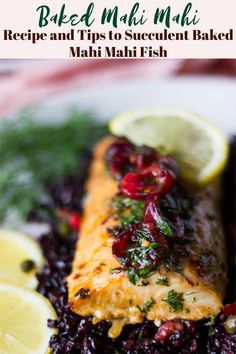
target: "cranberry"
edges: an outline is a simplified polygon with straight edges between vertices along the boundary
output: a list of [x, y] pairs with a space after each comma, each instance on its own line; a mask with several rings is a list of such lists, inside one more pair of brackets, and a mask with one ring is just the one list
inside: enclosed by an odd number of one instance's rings
[[126, 173], [136, 165], [136, 150], [134, 145], [130, 143], [125, 139], [118, 139], [112, 144], [111, 144], [106, 153], [106, 157], [105, 157], [107, 165], [111, 172], [115, 177], [119, 179]]
[[166, 238], [161, 232], [161, 231], [156, 228], [156, 224], [154, 223], [143, 223], [141, 227], [141, 231], [144, 231], [145, 234], [148, 235], [148, 240], [151, 242], [155, 242], [159, 244], [165, 248], [169, 247], [168, 246]]
[[120, 184], [120, 189], [123, 194], [128, 197], [132, 199], [144, 199], [151, 193], [155, 193], [159, 195], [163, 195], [169, 192], [173, 185], [175, 180], [175, 176], [173, 172], [169, 170], [161, 170], [157, 163], [151, 165], [151, 166], [145, 169], [141, 173], [137, 173], [131, 172], [125, 175]]
[[162, 259], [165, 255], [168, 249], [167, 241], [164, 235], [157, 229], [155, 224], [152, 223], [144, 224], [139, 223], [139, 224], [132, 225], [129, 229], [124, 231], [118, 235], [116, 239], [113, 241], [112, 250], [114, 257], [119, 261], [122, 266], [127, 268], [130, 267], [138, 269], [142, 269], [146, 267], [152, 267], [157, 266]]
[[72, 229], [72, 230], [77, 231], [79, 230], [81, 222], [81, 219], [79, 214], [77, 214], [73, 213], [69, 215], [69, 223]]
[[120, 259], [126, 259], [127, 257], [127, 251], [128, 249], [132, 244], [133, 243], [137, 241], [137, 237], [135, 234], [135, 227], [131, 226], [130, 229], [124, 231], [120, 233], [118, 237], [113, 241], [112, 248], [113, 255], [120, 261]]
[[175, 320], [169, 320], [165, 322], [158, 328], [157, 334], [156, 332], [155, 338], [157, 342], [167, 341], [170, 337], [172, 335], [175, 333], [179, 333], [183, 332], [185, 328], [183, 323], [179, 321]]
[[228, 316], [232, 315], [236, 315], [236, 302], [233, 303], [225, 306], [223, 310], [224, 314]]
[[151, 195], [147, 197], [144, 208], [144, 222], [147, 223], [155, 223], [158, 218], [160, 218], [160, 214], [158, 210], [157, 211], [157, 206], [159, 203], [159, 198], [157, 194], [151, 194]]
[[157, 162], [159, 158], [159, 157], [156, 151], [153, 149], [149, 147], [144, 146], [140, 148], [137, 148], [136, 165], [139, 170], [142, 170], [150, 166], [153, 162]]
[[184, 322], [187, 328], [189, 333], [195, 333], [196, 329], [196, 322], [185, 320]]
[[162, 196], [166, 194], [170, 191], [173, 186], [175, 182], [176, 178], [175, 174], [170, 170], [166, 169], [167, 170], [161, 170], [160, 173], [159, 179], [159, 183], [161, 187], [159, 191], [158, 190], [158, 194]]
[[[158, 207], [160, 200], [160, 198], [155, 194], [151, 194], [151, 195], [147, 197], [144, 208], [144, 222], [147, 223], [154, 223], [158, 220], [164, 220], [165, 218], [165, 212], [164, 214], [160, 207], [159, 209]], [[185, 225], [183, 220], [178, 216], [172, 216], [168, 221], [171, 227], [174, 236], [180, 239], [184, 237], [185, 231]]]

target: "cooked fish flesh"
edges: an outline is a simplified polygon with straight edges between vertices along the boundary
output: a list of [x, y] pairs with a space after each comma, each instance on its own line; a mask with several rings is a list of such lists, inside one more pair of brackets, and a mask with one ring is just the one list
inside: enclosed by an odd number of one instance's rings
[[[69, 301], [72, 310], [82, 316], [93, 316], [93, 323], [105, 320], [113, 323], [109, 332], [109, 337], [117, 337], [125, 324], [133, 324], [142, 322], [146, 318], [158, 324], [160, 321], [176, 318], [192, 320], [199, 320], [216, 314], [220, 312], [226, 284], [226, 256], [224, 240], [219, 208], [220, 198], [220, 185], [218, 180], [202, 190], [196, 191], [189, 187], [189, 192], [198, 201], [194, 208], [192, 217], [194, 228], [194, 237], [188, 245], [189, 257], [181, 259], [182, 272], [174, 271], [166, 271], [161, 268], [152, 273], [147, 282], [135, 284], [131, 283], [128, 276], [112, 253], [112, 244], [115, 237], [108, 232], [108, 228], [117, 226], [119, 222], [115, 216], [112, 208], [111, 199], [118, 191], [118, 183], [107, 170], [104, 160], [104, 154], [115, 138], [108, 137], [101, 141], [96, 147], [87, 186], [87, 193], [84, 203], [84, 210], [81, 229], [74, 258], [72, 271], [68, 279]], [[166, 275], [166, 284], [161, 284], [157, 280]], [[200, 263], [193, 261], [204, 257], [208, 261]]]

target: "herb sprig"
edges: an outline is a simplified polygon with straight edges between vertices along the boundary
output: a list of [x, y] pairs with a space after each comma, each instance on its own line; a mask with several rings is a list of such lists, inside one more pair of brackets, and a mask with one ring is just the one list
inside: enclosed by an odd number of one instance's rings
[[150, 299], [145, 302], [147, 303], [145, 303], [143, 308], [142, 308], [138, 305], [136, 306], [142, 314], [146, 314], [148, 313], [155, 302], [151, 297]]
[[122, 196], [115, 196], [112, 201], [112, 205], [118, 218], [122, 225], [123, 226], [128, 228], [133, 222], [138, 222], [142, 220], [143, 218], [144, 201], [140, 200], [133, 200], [129, 198], [126, 198]]
[[208, 332], [209, 336], [212, 336], [214, 333], [214, 328], [216, 320], [216, 317], [218, 317], [214, 315], [210, 317], [208, 323], [207, 321], [206, 326], [208, 326]]
[[183, 293], [179, 292], [177, 292], [174, 290], [170, 290], [168, 293], [168, 297], [162, 300], [162, 301], [166, 302], [169, 306], [171, 311], [176, 312], [181, 312], [183, 309], [184, 298], [183, 297]]
[[168, 280], [166, 276], [162, 276], [164, 277], [159, 278], [156, 280], [156, 284], [165, 286], [169, 286], [169, 284]]
[[173, 232], [170, 226], [167, 222], [160, 218], [156, 220], [156, 226], [165, 236], [169, 237], [173, 237]]
[[0, 126], [1, 155], [0, 162], [0, 193], [1, 197], [0, 210], [0, 221], [3, 221], [7, 214], [11, 211], [17, 214], [18, 218], [26, 219], [31, 210], [36, 208], [41, 203], [47, 201], [49, 197], [44, 188], [45, 183], [57, 181], [65, 175], [72, 175], [82, 173], [82, 167], [83, 155], [89, 150], [93, 144], [107, 132], [107, 126], [103, 123], [97, 122], [90, 113], [83, 113], [75, 111], [71, 111], [65, 121], [53, 123], [53, 117], [50, 123], [42, 123], [30, 117], [30, 112], [21, 112], [18, 117], [3, 119]]
[[132, 284], [136, 285], [136, 284], [140, 279], [141, 278], [145, 279], [146, 278], [150, 277], [154, 272], [153, 268], [151, 267], [147, 267], [140, 269], [130, 268], [127, 270], [127, 274], [129, 278], [129, 280]]

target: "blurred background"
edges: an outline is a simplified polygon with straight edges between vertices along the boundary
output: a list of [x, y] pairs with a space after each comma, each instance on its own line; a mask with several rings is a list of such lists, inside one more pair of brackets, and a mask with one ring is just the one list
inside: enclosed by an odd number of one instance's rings
[[115, 60], [93, 59], [83, 59], [75, 61], [69, 60], [6, 60], [2, 59], [0, 62], [0, 115], [3, 116], [9, 113], [15, 112], [25, 107], [39, 102], [45, 98], [62, 92], [69, 89], [78, 88], [82, 89], [112, 82], [125, 80], [135, 78], [150, 78], [155, 79], [185, 76], [202, 76], [227, 77], [236, 78], [236, 60], [226, 59], [200, 59], [177, 60], [173, 59], [165, 60], [131, 60], [125, 59]]

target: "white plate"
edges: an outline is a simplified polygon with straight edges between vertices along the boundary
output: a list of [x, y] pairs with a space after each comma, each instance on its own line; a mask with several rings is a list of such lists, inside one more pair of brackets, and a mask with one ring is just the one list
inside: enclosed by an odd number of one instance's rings
[[78, 89], [45, 100], [38, 110], [38, 115], [39, 119], [54, 120], [64, 119], [67, 109], [73, 106], [79, 109], [93, 110], [97, 114], [100, 119], [109, 119], [116, 114], [122, 111], [133, 108], [162, 105], [167, 106], [179, 106], [207, 116], [224, 129], [227, 134], [236, 133], [236, 80], [218, 77], [212, 78], [201, 76], [203, 77], [190, 77], [161, 79], [133, 79], [117, 81], [107, 84], [98, 83], [98, 84], [88, 88]]

